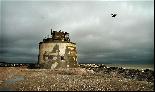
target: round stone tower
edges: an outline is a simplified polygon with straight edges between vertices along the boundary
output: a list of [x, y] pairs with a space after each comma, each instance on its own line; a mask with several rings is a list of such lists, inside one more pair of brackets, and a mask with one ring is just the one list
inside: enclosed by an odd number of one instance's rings
[[44, 39], [43, 40], [43, 41], [39, 43], [39, 54], [38, 58], [39, 60], [39, 64], [44, 68], [48, 68], [52, 69], [57, 68], [77, 67], [77, 57], [76, 44], [72, 42], [70, 42], [69, 35], [69, 33], [61, 31], [62, 30], [58, 31], [60, 32], [54, 31], [53, 32], [51, 28], [51, 37]]

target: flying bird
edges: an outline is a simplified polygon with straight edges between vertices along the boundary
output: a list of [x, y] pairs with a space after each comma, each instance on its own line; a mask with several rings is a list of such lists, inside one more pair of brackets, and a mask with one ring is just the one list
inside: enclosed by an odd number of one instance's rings
[[112, 14], [111, 13], [112, 17], [114, 17], [118, 14]]

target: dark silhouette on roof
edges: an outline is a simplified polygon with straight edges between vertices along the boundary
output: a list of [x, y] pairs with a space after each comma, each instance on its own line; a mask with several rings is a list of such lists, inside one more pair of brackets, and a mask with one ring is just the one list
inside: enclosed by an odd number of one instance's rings
[[[46, 42], [48, 43], [49, 42], [70, 42], [69, 33], [65, 32], [61, 30], [57, 31], [53, 31], [51, 28], [51, 36], [48, 35], [48, 37], [45, 37], [43, 40], [43, 42], [47, 43]], [[40, 43], [42, 43], [41, 41]], [[72, 43], [72, 42], [71, 41], [71, 43]]]

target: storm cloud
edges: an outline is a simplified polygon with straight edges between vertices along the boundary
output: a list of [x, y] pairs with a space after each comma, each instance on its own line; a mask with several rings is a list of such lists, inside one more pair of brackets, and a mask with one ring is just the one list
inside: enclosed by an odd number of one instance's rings
[[[129, 64], [154, 64], [154, 1], [92, 1], [32, 1], [7, 1], [2, 0], [1, 3], [1, 35], [0, 39], [1, 43], [0, 54], [0, 61], [11, 62], [24, 62], [31, 63], [37, 62], [38, 58], [38, 51], [39, 53], [38, 43], [42, 41], [45, 36], [50, 35], [50, 29], [56, 30], [60, 30], [65, 31], [70, 33], [70, 37], [71, 41], [77, 43], [78, 59], [78, 63], [96, 63]], [[116, 13], [117, 15], [115, 18], [111, 17], [111, 13]]]

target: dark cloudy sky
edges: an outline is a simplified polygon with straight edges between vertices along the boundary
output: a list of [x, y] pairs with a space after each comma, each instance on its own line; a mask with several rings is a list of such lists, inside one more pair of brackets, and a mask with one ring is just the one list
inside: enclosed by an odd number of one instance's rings
[[[38, 48], [38, 44], [45, 36], [50, 35], [50, 29], [56, 30], [60, 30], [65, 31], [70, 33], [70, 40], [77, 43], [78, 57], [78, 63], [101, 63], [124, 64], [153, 64], [154, 62], [154, 14], [154, 0], [140, 0], [136, 1], [132, 0], [119, 1], [115, 0], [111, 1], [105, 1], [101, 0], [99, 1], [95, 0], [91, 1], [66, 1], [28, 0], [29, 1], [23, 0], [1, 0], [0, 9], [1, 22], [0, 27], [0, 39], [1, 43], [0, 48], [0, 61], [11, 62], [26, 62], [28, 63], [33, 62], [37, 62], [39, 49]], [[111, 13], [116, 13], [118, 14], [115, 18], [111, 17]]]

